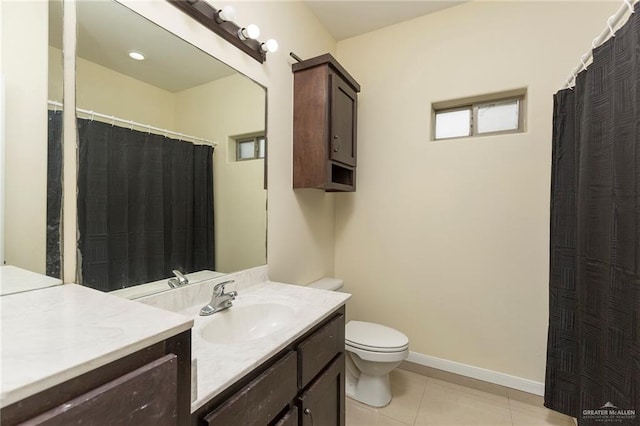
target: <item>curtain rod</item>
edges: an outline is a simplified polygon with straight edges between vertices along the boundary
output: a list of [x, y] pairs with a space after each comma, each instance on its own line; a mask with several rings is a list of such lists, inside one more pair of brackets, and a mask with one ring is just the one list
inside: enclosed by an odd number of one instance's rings
[[[87, 115], [92, 119], [96, 117], [102, 118], [111, 121], [112, 125], [116, 122], [129, 125], [131, 129], [135, 126], [135, 127], [146, 130], [150, 133], [152, 131], [157, 134], [163, 134], [165, 137], [169, 135], [178, 137], [179, 140], [183, 140], [187, 139], [189, 141], [198, 142], [216, 147], [217, 143], [213, 141], [206, 139], [188, 135], [148, 125], [143, 124], [130, 120], [120, 118], [99, 113], [93, 111], [80, 108], [76, 108], [76, 112]], [[56, 101], [49, 100], [48, 104], [55, 107], [63, 108], [63, 103]]]
[[[607, 20], [607, 25], [599, 36], [592, 41], [592, 48], [594, 49], [601, 45], [615, 33], [614, 28], [620, 23], [627, 13], [633, 14], [634, 12], [633, 6], [640, 0], [623, 0], [622, 4], [614, 15], [610, 16]], [[573, 86], [578, 73], [587, 68], [587, 62], [593, 57], [593, 51], [590, 50], [580, 57], [580, 64], [573, 69], [564, 84], [563, 89], [569, 88]]]

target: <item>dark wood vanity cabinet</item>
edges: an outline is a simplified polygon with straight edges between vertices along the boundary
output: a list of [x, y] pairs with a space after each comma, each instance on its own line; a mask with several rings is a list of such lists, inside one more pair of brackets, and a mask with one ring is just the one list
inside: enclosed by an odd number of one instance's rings
[[191, 329], [178, 335], [122, 358], [1, 409], [0, 423], [4, 426], [20, 425], [47, 426], [95, 425], [180, 426], [188, 424], [190, 416], [190, 391]]
[[292, 66], [294, 77], [293, 185], [294, 188], [315, 188], [327, 191], [356, 191], [357, 123], [357, 94], [360, 90], [360, 86], [355, 80], [329, 53], [321, 56], [297, 63]]
[[265, 426], [269, 425], [284, 426], [306, 425], [311, 426], [345, 426], [345, 388], [344, 377], [345, 373], [344, 342], [344, 306], [333, 313], [324, 321], [277, 355], [195, 412], [192, 417], [191, 425], [222, 426]]

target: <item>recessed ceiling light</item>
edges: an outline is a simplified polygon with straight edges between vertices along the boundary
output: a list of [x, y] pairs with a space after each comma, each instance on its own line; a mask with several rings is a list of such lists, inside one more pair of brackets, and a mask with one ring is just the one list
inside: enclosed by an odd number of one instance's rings
[[145, 59], [145, 57], [142, 53], [134, 51], [130, 51], [128, 55], [129, 55], [129, 57], [135, 60], [141, 61]]

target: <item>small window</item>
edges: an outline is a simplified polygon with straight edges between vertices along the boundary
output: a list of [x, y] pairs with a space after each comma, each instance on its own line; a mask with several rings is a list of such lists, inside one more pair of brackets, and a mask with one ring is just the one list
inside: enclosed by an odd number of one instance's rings
[[265, 157], [266, 141], [264, 136], [257, 136], [253, 137], [240, 138], [236, 140], [236, 161], [240, 161], [256, 159], [261, 159]]
[[454, 138], [481, 136], [491, 134], [516, 133], [523, 131], [523, 113], [524, 95], [507, 98], [498, 98], [482, 97], [473, 102], [465, 100], [442, 103], [433, 106], [434, 116], [434, 129], [433, 134], [435, 140]]
[[463, 108], [465, 109], [437, 111], [435, 117], [436, 117], [435, 128], [435, 138], [439, 139], [461, 137], [466, 137], [471, 135], [471, 108]]

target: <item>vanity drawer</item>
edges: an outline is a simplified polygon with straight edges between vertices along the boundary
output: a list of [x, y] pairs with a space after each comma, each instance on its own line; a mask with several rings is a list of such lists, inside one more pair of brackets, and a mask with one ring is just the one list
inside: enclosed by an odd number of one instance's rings
[[233, 425], [240, 425], [245, 426], [258, 425], [262, 426], [271, 422], [296, 395], [297, 391], [296, 375], [297, 365], [296, 353], [292, 351], [235, 394], [221, 406], [204, 417], [204, 424], [208, 426]]
[[334, 318], [308, 338], [297, 347], [298, 363], [300, 367], [298, 373], [298, 387], [301, 389], [307, 386], [316, 375], [338, 354], [344, 352], [345, 338], [345, 332], [344, 315], [339, 312]]
[[97, 388], [21, 424], [25, 426], [30, 425], [63, 426], [89, 424], [118, 424], [166, 426], [178, 426], [176, 389], [178, 360], [176, 355], [170, 354]]

